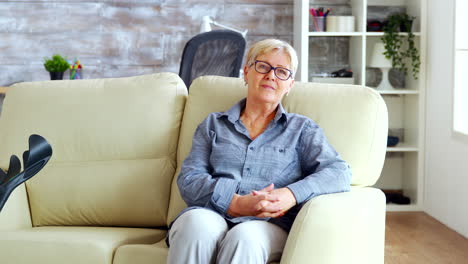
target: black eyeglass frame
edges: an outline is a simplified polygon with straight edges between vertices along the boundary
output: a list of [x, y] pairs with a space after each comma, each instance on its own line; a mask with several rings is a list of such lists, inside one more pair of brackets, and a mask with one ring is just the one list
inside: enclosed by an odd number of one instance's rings
[[[283, 81], [285, 81], [289, 80], [292, 76], [292, 71], [286, 68], [282, 67], [274, 67], [267, 62], [258, 60], [255, 60], [250, 66], [254, 65], [254, 67], [255, 71], [261, 74], [268, 74], [272, 69], [273, 71], [275, 76], [279, 79]], [[266, 72], [259, 72], [256, 67], [258, 62], [264, 63], [268, 65], [270, 68], [270, 70]], [[276, 69], [280, 69], [285, 70], [289, 72], [289, 76], [285, 79], [280, 78], [277, 74], [276, 71]]]

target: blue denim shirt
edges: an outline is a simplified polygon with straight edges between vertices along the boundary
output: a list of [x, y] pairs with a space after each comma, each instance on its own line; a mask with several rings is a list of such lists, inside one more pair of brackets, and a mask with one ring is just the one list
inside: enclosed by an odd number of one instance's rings
[[[250, 137], [248, 131], [240, 119], [240, 114], [245, 105], [245, 98], [226, 112], [211, 113], [197, 128], [194, 135], [191, 152], [185, 160], [177, 180], [178, 186], [182, 197], [188, 206], [181, 214], [191, 209], [198, 208], [206, 208], [216, 211], [228, 221], [234, 224], [254, 219], [270, 221], [289, 231], [299, 210], [304, 203], [314, 197], [324, 194], [349, 191], [351, 179], [351, 172], [347, 163], [341, 159], [339, 155], [328, 142], [321, 128], [312, 120], [302, 115], [287, 113], [280, 103], [278, 107], [274, 118], [262, 134], [253, 140]], [[244, 195], [249, 193], [253, 190], [259, 190], [272, 183], [278, 188], [286, 187], [291, 190], [298, 204], [289, 210], [284, 216], [277, 218], [258, 218], [251, 216], [234, 218], [226, 214], [234, 194]]]

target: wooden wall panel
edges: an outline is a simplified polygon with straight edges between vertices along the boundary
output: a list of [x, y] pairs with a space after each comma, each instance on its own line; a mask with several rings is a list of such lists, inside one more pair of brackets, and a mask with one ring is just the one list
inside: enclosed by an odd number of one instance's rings
[[100, 14], [102, 7], [102, 3], [90, 3], [86, 2], [80, 3], [31, 2], [27, 3], [17, 2], [19, 3], [11, 2], [8, 3], [0, 2], [0, 32], [27, 33], [31, 34], [38, 33], [47, 33], [58, 32], [62, 33], [73, 32], [100, 32], [99, 26], [101, 22]]
[[249, 29], [249, 35], [255, 35], [267, 36], [278, 35], [292, 35], [293, 25], [293, 5], [261, 5], [253, 4], [249, 5], [245, 4], [227, 4], [222, 17], [226, 24], [230, 23], [233, 25], [237, 25], [241, 28], [245, 28]]
[[292, 41], [293, 0], [123, 0], [82, 1], [78, 0], [38, 0], [34, 1], [18, 0], [0, 1], [0, 86], [22, 81], [36, 81], [50, 79], [43, 66], [43, 59], [57, 53], [65, 56], [69, 59], [79, 58], [85, 67], [83, 74], [85, 78], [98, 78], [128, 76], [167, 71], [178, 73], [181, 55], [186, 42], [192, 37], [199, 33], [201, 18], [205, 15], [211, 16], [221, 23], [236, 28], [250, 30], [247, 37], [248, 45], [261, 39], [272, 37]]

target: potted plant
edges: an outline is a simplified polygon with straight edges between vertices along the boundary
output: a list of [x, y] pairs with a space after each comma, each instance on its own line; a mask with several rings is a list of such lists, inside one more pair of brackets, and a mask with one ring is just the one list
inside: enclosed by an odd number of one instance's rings
[[[414, 40], [415, 37], [411, 29], [414, 18], [406, 14], [394, 14], [388, 17], [388, 21], [383, 27], [384, 35], [381, 39], [385, 46], [386, 51], [384, 53], [387, 59], [390, 59], [392, 63], [392, 67], [402, 72], [406, 75], [408, 71], [408, 67], [406, 64], [406, 59], [410, 59], [412, 67], [412, 74], [415, 79], [418, 79], [418, 75], [420, 66], [420, 56]], [[401, 34], [398, 32], [407, 32], [407, 34]]]
[[70, 66], [66, 59], [59, 55], [60, 54], [56, 54], [51, 57], [53, 58], [44, 58], [44, 66], [46, 70], [50, 73], [51, 80], [59, 80], [63, 79], [63, 75], [64, 73]]

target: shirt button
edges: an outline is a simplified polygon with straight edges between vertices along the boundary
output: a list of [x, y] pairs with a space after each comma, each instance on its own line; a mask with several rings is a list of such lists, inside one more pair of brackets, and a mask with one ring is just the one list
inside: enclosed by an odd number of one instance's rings
[[254, 148], [252, 147], [248, 148], [251, 150], [254, 150]]
[[279, 149], [279, 152], [283, 152], [284, 150], [283, 149]]
[[250, 171], [250, 168], [246, 168], [247, 171]]

